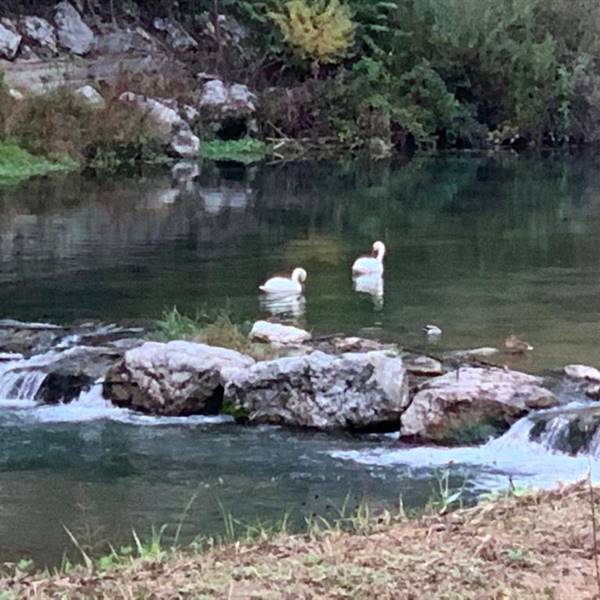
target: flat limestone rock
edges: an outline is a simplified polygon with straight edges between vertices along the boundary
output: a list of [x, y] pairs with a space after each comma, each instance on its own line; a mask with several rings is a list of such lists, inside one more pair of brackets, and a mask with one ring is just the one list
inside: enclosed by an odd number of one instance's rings
[[471, 438], [479, 427], [483, 432], [487, 426], [492, 426], [499, 431], [506, 429], [515, 421], [534, 409], [552, 407], [559, 403], [553, 394], [542, 386], [543, 379], [524, 373], [497, 368], [462, 367], [440, 377], [435, 378], [423, 385], [402, 417], [400, 433], [401, 437], [415, 439], [420, 441], [451, 442], [460, 441], [461, 432], [469, 431]]
[[569, 378], [583, 380], [590, 382], [600, 383], [600, 372], [598, 369], [584, 365], [578, 364], [572, 364], [564, 367], [564, 372]]
[[290, 326], [264, 321], [255, 322], [249, 335], [250, 340], [254, 341], [285, 345], [290, 344], [301, 344], [311, 339], [311, 334], [305, 330], [292, 326]]

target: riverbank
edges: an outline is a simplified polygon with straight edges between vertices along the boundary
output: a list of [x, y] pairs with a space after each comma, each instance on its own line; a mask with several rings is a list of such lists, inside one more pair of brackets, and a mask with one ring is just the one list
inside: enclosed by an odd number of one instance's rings
[[149, 553], [141, 558], [123, 559], [121, 563], [102, 569], [110, 561], [54, 575], [21, 573], [0, 579], [0, 586], [7, 600], [27, 598], [87, 598], [94, 597], [129, 598], [344, 598], [526, 598], [583, 599], [597, 597], [599, 583], [594, 575], [597, 550], [593, 535], [593, 509], [600, 510], [600, 490], [594, 490], [592, 505], [588, 484], [582, 482], [569, 487], [536, 494], [515, 494], [452, 513], [429, 515], [414, 519], [384, 516], [354, 520], [351, 533], [329, 526], [302, 536], [281, 535], [255, 542], [220, 546], [205, 552], [182, 551]]
[[[423, 7], [393, 3], [277, 1], [271, 3], [231, 2], [196, 2], [167, 9], [161, 5], [130, 2], [91, 7], [65, 1], [44, 0], [34, 10], [26, 1], [10, 0], [0, 32], [0, 81], [0, 139], [15, 139], [29, 152], [50, 158], [64, 152], [83, 166], [115, 168], [119, 165], [171, 157], [195, 158], [202, 154], [232, 160], [227, 143], [240, 142], [276, 160], [328, 154], [345, 157], [359, 149], [377, 158], [419, 149], [512, 147], [517, 149], [595, 144], [600, 140], [595, 99], [600, 82], [597, 73], [597, 23], [587, 6], [580, 9], [530, 0], [515, 10], [487, 0], [466, 24], [460, 10], [429, 4]], [[74, 94], [72, 99], [51, 97], [57, 88]], [[585, 32], [575, 41], [571, 31]], [[255, 160], [244, 150], [242, 160]], [[315, 39], [330, 40], [316, 45]]]

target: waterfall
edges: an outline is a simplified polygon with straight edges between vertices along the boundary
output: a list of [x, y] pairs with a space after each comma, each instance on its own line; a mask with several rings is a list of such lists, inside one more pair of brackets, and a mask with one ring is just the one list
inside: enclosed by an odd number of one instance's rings
[[516, 448], [522, 448], [530, 444], [530, 433], [536, 423], [527, 416], [516, 421], [501, 437], [489, 441], [484, 447], [490, 450], [497, 451], [510, 450]]
[[38, 393], [47, 375], [45, 367], [54, 362], [60, 354], [54, 351], [50, 351], [27, 359], [20, 358], [15, 360], [0, 361], [0, 400], [35, 400]]
[[497, 451], [501, 451], [519, 447], [524, 448], [533, 444], [552, 453], [561, 453], [573, 456], [589, 456], [595, 458], [600, 458], [600, 406], [594, 403], [583, 403], [579, 401], [553, 409], [535, 412], [519, 420], [501, 437], [486, 444], [486, 448]]

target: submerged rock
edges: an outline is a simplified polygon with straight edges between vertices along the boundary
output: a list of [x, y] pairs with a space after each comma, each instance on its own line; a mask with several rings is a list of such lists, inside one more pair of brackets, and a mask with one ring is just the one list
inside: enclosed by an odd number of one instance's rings
[[335, 356], [316, 351], [308, 355], [299, 357], [290, 357], [258, 363], [247, 369], [238, 370], [231, 374], [225, 389], [225, 400], [247, 415], [249, 421], [253, 423], [267, 423], [323, 429], [349, 428], [354, 429], [397, 429], [400, 416], [408, 401], [406, 374], [402, 359], [389, 356], [383, 352]]
[[311, 339], [311, 334], [304, 330], [296, 327], [273, 323], [266, 321], [255, 322], [249, 335], [250, 340], [284, 345], [291, 344], [301, 344]]
[[150, 414], [176, 416], [199, 414], [219, 414], [223, 405], [223, 388], [226, 382], [224, 371], [234, 372], [238, 369], [249, 369], [254, 363], [254, 359], [231, 350], [183, 341], [176, 341], [167, 343], [148, 342], [128, 352], [107, 374], [104, 386], [104, 395], [117, 405]]
[[557, 451], [572, 455], [587, 454], [596, 457], [600, 456], [600, 407], [595, 405], [589, 407], [552, 411], [534, 415], [530, 418], [534, 423], [529, 432], [529, 440], [539, 443], [550, 450]]
[[55, 8], [55, 21], [57, 28], [57, 35], [60, 46], [70, 52], [77, 55], [83, 56], [89, 53], [94, 46], [95, 36], [93, 32], [90, 28], [83, 20], [78, 12], [71, 3], [67, 1], [62, 1]]
[[0, 56], [9, 60], [13, 60], [16, 56], [23, 37], [17, 32], [17, 31], [13, 23], [9, 20], [4, 18], [0, 20]]
[[463, 367], [428, 382], [421, 387], [402, 417], [400, 433], [401, 437], [421, 441], [450, 442], [483, 442], [491, 433], [501, 433], [519, 418], [534, 409], [547, 408], [558, 404], [556, 397], [542, 386], [542, 379], [523, 373], [496, 368]]
[[47, 373], [36, 395], [35, 399], [47, 404], [65, 403], [77, 399], [82, 392], [87, 390], [99, 380], [103, 378], [116, 361], [124, 354], [113, 348], [77, 346], [62, 353], [58, 359], [39, 369]]

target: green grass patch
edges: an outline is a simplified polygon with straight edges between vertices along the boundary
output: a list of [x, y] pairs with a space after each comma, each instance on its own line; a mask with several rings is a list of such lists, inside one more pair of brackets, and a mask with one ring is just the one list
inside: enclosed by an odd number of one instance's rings
[[69, 159], [65, 159], [58, 162], [51, 161], [43, 157], [35, 156], [17, 145], [12, 143], [0, 142], [0, 183], [13, 182], [28, 178], [33, 176], [46, 174], [52, 172], [66, 172], [77, 168], [78, 164], [74, 161]]
[[248, 335], [252, 327], [252, 323], [248, 321], [236, 321], [228, 307], [216, 310], [197, 310], [193, 316], [181, 313], [176, 307], [163, 311], [161, 319], [156, 322], [156, 332], [154, 337], [159, 341], [166, 342], [174, 340], [184, 340], [232, 349], [251, 356], [257, 360], [263, 360], [273, 358], [278, 354], [270, 344], [260, 343], [254, 343], [249, 340]]
[[237, 140], [214, 140], [206, 142], [202, 142], [200, 152], [202, 157], [210, 160], [229, 161], [238, 162], [246, 164], [260, 161], [266, 157], [268, 149], [267, 145], [262, 141], [247, 137]]

